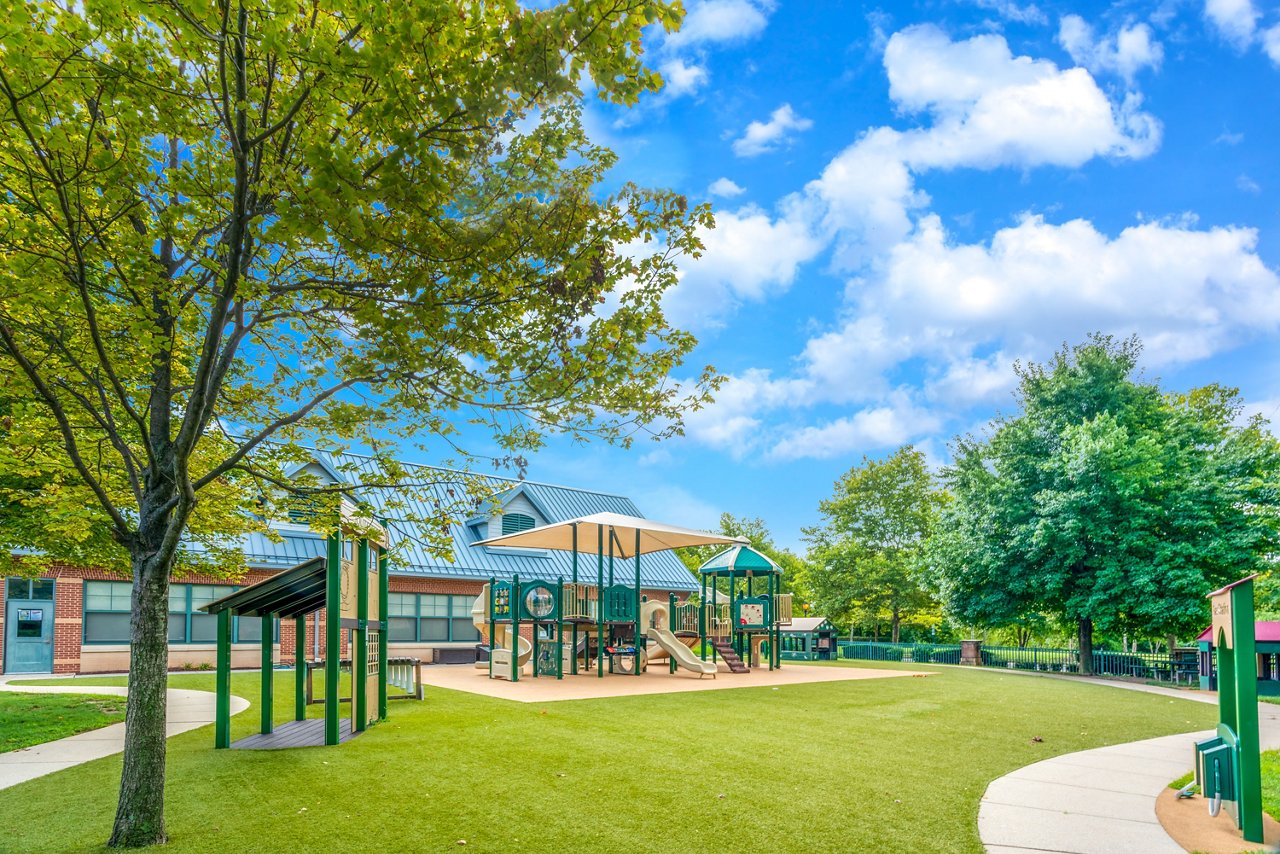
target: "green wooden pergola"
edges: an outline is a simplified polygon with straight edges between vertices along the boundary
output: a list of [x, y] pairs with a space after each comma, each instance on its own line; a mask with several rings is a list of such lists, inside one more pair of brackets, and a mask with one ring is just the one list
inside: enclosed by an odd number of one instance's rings
[[[215, 748], [269, 748], [340, 744], [387, 716], [387, 632], [388, 564], [386, 551], [377, 541], [334, 534], [328, 538], [325, 556], [312, 559], [206, 605], [201, 609], [218, 617], [216, 671]], [[232, 744], [230, 738], [230, 690], [232, 617], [261, 619], [261, 718], [259, 734]], [[273, 620], [295, 620], [295, 720], [276, 728], [273, 718], [274, 681]], [[306, 615], [323, 609], [326, 615], [324, 638], [325, 689], [323, 721], [306, 719]], [[350, 722], [341, 718], [339, 688], [342, 632], [351, 631], [352, 690]]]

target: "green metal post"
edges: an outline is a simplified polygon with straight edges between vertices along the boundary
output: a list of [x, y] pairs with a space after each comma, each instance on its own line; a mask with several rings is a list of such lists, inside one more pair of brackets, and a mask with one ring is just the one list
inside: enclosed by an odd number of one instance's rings
[[389, 626], [388, 616], [389, 596], [389, 557], [386, 549], [379, 545], [378, 552], [379, 640], [379, 669], [378, 714], [379, 720], [385, 720], [387, 716], [388, 646], [389, 640], [388, 636]]
[[357, 545], [357, 624], [352, 653], [352, 703], [353, 731], [360, 732], [366, 730], [368, 715], [367, 679], [368, 659], [368, 646], [367, 625], [369, 592], [368, 585], [369, 546], [367, 538], [361, 538]]
[[491, 576], [487, 597], [487, 610], [489, 629], [488, 639], [489, 643], [488, 674], [490, 679], [494, 678], [494, 650], [496, 646], [496, 622], [494, 611], [496, 578]]
[[1257, 686], [1257, 662], [1252, 581], [1248, 581], [1231, 590], [1232, 606], [1231, 616], [1235, 664], [1237, 732], [1239, 739], [1239, 755], [1241, 790], [1239, 794], [1239, 813], [1242, 832], [1246, 841], [1260, 843], [1264, 841], [1260, 762]]
[[273, 702], [274, 696], [273, 622], [272, 615], [268, 613], [261, 615], [261, 704], [261, 733], [266, 734], [273, 732]]
[[[579, 558], [578, 549], [578, 523], [574, 522], [571, 527], [572, 543], [572, 582], [574, 586], [574, 596], [578, 595], [577, 585], [578, 581], [578, 562]], [[575, 621], [571, 628], [571, 639], [573, 654], [571, 662], [571, 674], [576, 675], [578, 671], [578, 660], [576, 655], [577, 641], [577, 622]]]
[[520, 596], [519, 575], [515, 574], [513, 578], [511, 593], [510, 617], [511, 621], [510, 653], [511, 663], [511, 682], [519, 682], [520, 670], [518, 659], [519, 637], [519, 608]]
[[641, 625], [642, 610], [641, 605], [641, 558], [640, 554], [641, 546], [641, 534], [638, 527], [635, 532], [635, 627], [634, 644], [636, 652], [634, 667], [635, 676], [641, 676], [640, 659], [641, 651], [644, 640], [642, 636]]
[[702, 573], [700, 579], [701, 589], [698, 624], [700, 639], [700, 656], [702, 661], [706, 661], [707, 629], [708, 616], [707, 601], [707, 575]]
[[305, 657], [306, 623], [306, 618], [304, 614], [295, 617], [295, 720], [300, 721], [305, 719], [306, 700], [305, 695], [305, 686], [307, 666]]
[[230, 662], [231, 610], [225, 609], [217, 613], [217, 622], [215, 737], [215, 749], [230, 748]]
[[332, 746], [340, 743], [340, 662], [341, 578], [342, 539], [340, 531], [329, 535], [327, 546], [325, 652], [325, 685], [324, 714], [325, 744]]
[[597, 561], [597, 620], [598, 624], [597, 647], [597, 673], [599, 679], [604, 677], [604, 600], [603, 596], [604, 588], [603, 574], [604, 570], [604, 538], [603, 527], [597, 523], [598, 538]]
[[557, 604], [556, 639], [557, 650], [556, 665], [556, 679], [563, 679], [563, 665], [565, 648], [563, 634], [564, 625], [563, 614], [563, 578], [559, 577], [557, 583], [556, 600]]
[[[668, 629], [674, 636], [675, 632], [675, 623], [676, 595], [672, 592], [669, 593], [668, 612]], [[673, 674], [677, 671], [675, 656], [668, 654], [669, 664], [669, 672]]]

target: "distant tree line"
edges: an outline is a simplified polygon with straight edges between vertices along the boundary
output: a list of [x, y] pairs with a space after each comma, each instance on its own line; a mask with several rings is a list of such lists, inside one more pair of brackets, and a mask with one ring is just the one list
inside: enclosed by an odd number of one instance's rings
[[1169, 394], [1139, 372], [1140, 341], [1096, 335], [1076, 347], [1064, 347], [1045, 364], [1017, 365], [1016, 414], [997, 417], [982, 436], [960, 436], [951, 444], [952, 463], [933, 473], [922, 451], [907, 445], [881, 461], [865, 459], [837, 480], [833, 496], [820, 504], [823, 522], [804, 532], [809, 548], [791, 583], [813, 609], [855, 633], [892, 639], [951, 639], [976, 633], [1007, 643], [1072, 642], [1081, 652], [1081, 670], [1088, 672], [1094, 643], [1158, 639], [1170, 646], [1199, 632], [1208, 623], [1207, 592], [1250, 573], [1264, 573], [1259, 595], [1262, 612], [1280, 607], [1280, 586], [1267, 575], [1277, 551], [1280, 445], [1260, 417], [1246, 418], [1238, 391], [1214, 385]]

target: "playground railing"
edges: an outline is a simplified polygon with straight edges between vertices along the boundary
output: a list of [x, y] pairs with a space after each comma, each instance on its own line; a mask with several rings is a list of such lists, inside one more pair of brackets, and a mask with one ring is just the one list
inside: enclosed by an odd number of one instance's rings
[[[388, 686], [398, 688], [402, 693], [388, 693], [388, 700], [413, 699], [422, 700], [424, 696], [424, 684], [422, 678], [422, 663], [420, 659], [405, 657], [389, 657], [387, 661], [388, 671]], [[313, 674], [318, 670], [323, 674], [325, 664], [321, 659], [306, 661], [305, 692], [305, 700], [308, 705], [324, 703], [323, 696], [317, 698], [314, 691]], [[351, 675], [351, 659], [345, 658], [339, 660], [339, 668], [342, 678], [349, 679]], [[351, 703], [351, 696], [339, 696], [339, 703]]]
[[[1165, 682], [1190, 681], [1192, 677], [1185, 653], [1137, 653], [1100, 650], [1093, 653], [1093, 670], [1094, 674], [1146, 679]], [[1062, 648], [983, 646], [981, 650], [982, 666], [1044, 672], [1079, 673], [1079, 654], [1076, 649]], [[946, 644], [898, 643], [857, 641], [840, 643], [840, 657], [846, 659], [923, 663], [958, 664], [960, 646]]]
[[787, 625], [792, 624], [793, 614], [793, 599], [792, 594], [779, 594], [774, 596], [774, 607], [775, 621], [780, 624]]
[[724, 638], [730, 635], [732, 623], [730, 616], [728, 604], [715, 604], [709, 603], [704, 606], [705, 610], [705, 621], [707, 636], [713, 638]]
[[676, 605], [670, 616], [670, 624], [672, 632], [681, 633], [690, 633], [697, 634], [699, 630], [699, 620], [698, 605], [685, 603]]
[[596, 621], [598, 614], [598, 591], [596, 587], [582, 584], [565, 583], [563, 587], [561, 612], [564, 619], [576, 619]]

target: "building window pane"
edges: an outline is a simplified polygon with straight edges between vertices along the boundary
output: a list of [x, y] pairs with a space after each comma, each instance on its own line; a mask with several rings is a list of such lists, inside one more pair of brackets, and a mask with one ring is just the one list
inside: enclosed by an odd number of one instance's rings
[[415, 619], [407, 617], [389, 617], [388, 622], [388, 640], [394, 642], [413, 642], [417, 640], [415, 633]]
[[449, 641], [449, 620], [444, 618], [425, 618], [420, 621], [421, 627], [420, 636], [422, 641]]
[[427, 617], [449, 617], [450, 597], [442, 595], [430, 594], [420, 596], [421, 612], [422, 616]]
[[6, 598], [11, 599], [28, 599], [29, 584], [28, 579], [12, 577], [7, 579], [6, 584]]
[[182, 643], [186, 641], [186, 614], [176, 614], [170, 613], [168, 620], [168, 639], [169, 643]]
[[235, 618], [237, 623], [236, 630], [237, 641], [242, 643], [247, 642], [261, 642], [261, 626], [260, 617], [240, 616]]
[[388, 616], [401, 617], [416, 617], [416, 594], [402, 593], [388, 593]]
[[465, 620], [456, 618], [451, 621], [453, 630], [453, 635], [452, 640], [459, 642], [478, 642], [480, 639], [480, 634], [468, 616]]
[[85, 640], [89, 642], [110, 643], [128, 643], [130, 639], [130, 615], [126, 613], [100, 612], [100, 613], [85, 613]]
[[217, 615], [194, 613], [190, 617], [191, 625], [191, 634], [190, 641], [194, 643], [217, 642]]
[[224, 586], [206, 585], [190, 585], [191, 593], [191, 612], [197, 612], [201, 608], [229, 593], [230, 589]]
[[36, 579], [31, 582], [31, 591], [30, 598], [37, 600], [53, 600], [54, 596], [54, 579]]
[[17, 609], [17, 623], [16, 638], [40, 638], [42, 635], [44, 619], [44, 609]]
[[131, 608], [131, 584], [127, 582], [114, 582], [92, 581], [85, 584], [85, 609], [93, 611], [119, 611], [128, 612]]
[[535, 521], [530, 515], [519, 513], [504, 513], [502, 517], [502, 535], [517, 533], [535, 527]]
[[187, 606], [187, 593], [189, 585], [181, 584], [171, 584], [169, 591], [169, 613], [185, 613]]
[[475, 601], [475, 597], [461, 596], [451, 596], [451, 612], [452, 616], [459, 617], [465, 616], [469, 618], [471, 613], [471, 608]]

